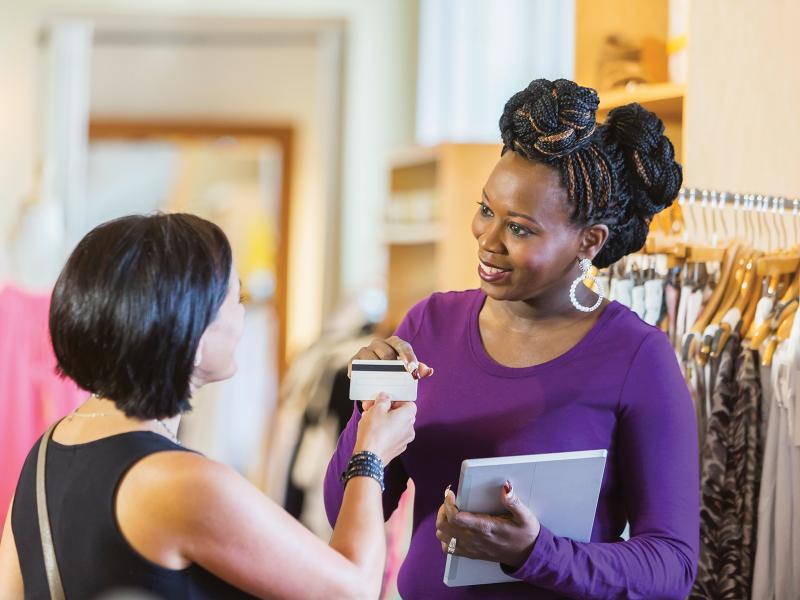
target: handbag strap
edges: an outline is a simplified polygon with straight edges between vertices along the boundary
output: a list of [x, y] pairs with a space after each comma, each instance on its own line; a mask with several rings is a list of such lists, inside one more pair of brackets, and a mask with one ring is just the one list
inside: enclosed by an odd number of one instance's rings
[[48, 443], [58, 422], [55, 422], [46, 432], [41, 439], [38, 451], [36, 475], [36, 488], [37, 510], [45, 569], [51, 600], [64, 600], [65, 596], [56, 557], [48, 511], [45, 484], [45, 474], [46, 456]]

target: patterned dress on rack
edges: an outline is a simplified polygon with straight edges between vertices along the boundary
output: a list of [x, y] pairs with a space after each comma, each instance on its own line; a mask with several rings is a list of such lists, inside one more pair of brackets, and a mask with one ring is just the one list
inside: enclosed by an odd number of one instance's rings
[[694, 600], [740, 600], [750, 597], [755, 549], [755, 534], [762, 447], [760, 436], [761, 402], [761, 387], [757, 356], [752, 350], [743, 348], [737, 335], [730, 338], [720, 357], [702, 454], [701, 489], [701, 550], [697, 577], [690, 598]]

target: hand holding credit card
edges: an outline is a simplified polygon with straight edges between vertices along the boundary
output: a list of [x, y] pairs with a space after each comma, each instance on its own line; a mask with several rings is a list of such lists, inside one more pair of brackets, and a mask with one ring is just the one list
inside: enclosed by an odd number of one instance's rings
[[363, 401], [374, 400], [377, 395], [382, 392], [388, 395], [392, 401], [416, 401], [418, 383], [407, 370], [404, 362], [400, 360], [356, 360], [352, 361], [349, 399]]

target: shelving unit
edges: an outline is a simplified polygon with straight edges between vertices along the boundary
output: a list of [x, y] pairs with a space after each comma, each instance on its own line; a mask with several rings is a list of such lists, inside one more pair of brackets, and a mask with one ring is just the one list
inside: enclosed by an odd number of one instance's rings
[[604, 114], [616, 107], [635, 102], [640, 104], [663, 117], [682, 117], [683, 111], [683, 105], [686, 89], [686, 85], [669, 83], [658, 83], [656, 84], [639, 84], [620, 89], [607, 90], [602, 93], [598, 113]]
[[384, 231], [384, 238], [387, 244], [394, 245], [434, 244], [440, 241], [443, 235], [443, 227], [439, 222], [423, 223], [386, 223]]
[[393, 222], [385, 224], [385, 240], [388, 246], [389, 259], [387, 324], [392, 327], [398, 323], [413, 304], [436, 290], [467, 289], [478, 285], [476, 243], [471, 234], [471, 222], [477, 208], [481, 190], [500, 155], [501, 146], [497, 144], [443, 144], [432, 148], [402, 149], [393, 154], [390, 160], [390, 193], [394, 201], [406, 194], [428, 194], [435, 205], [436, 219], [426, 222]]
[[[640, 104], [660, 117], [664, 124], [666, 134], [673, 143], [678, 161], [684, 163], [687, 86], [668, 81], [667, 54], [669, 0], [605, 0], [601, 3], [594, 0], [576, 0], [576, 53], [575, 76], [577, 83], [597, 89], [600, 99], [597, 121], [603, 121], [612, 109], [633, 102]], [[642, 48], [641, 61], [642, 72], [649, 83], [628, 86], [621, 88], [604, 89], [600, 77], [600, 65], [605, 39], [615, 35], [638, 41]], [[680, 210], [676, 203], [672, 208], [657, 215], [650, 228], [668, 234], [675, 221], [680, 221]]]

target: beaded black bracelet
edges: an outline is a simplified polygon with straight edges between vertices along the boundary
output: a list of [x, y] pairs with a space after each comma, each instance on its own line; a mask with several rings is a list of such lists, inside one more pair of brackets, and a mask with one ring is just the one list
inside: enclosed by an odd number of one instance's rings
[[381, 491], [385, 490], [384, 481], [384, 466], [380, 458], [374, 453], [367, 451], [363, 451], [357, 453], [352, 456], [345, 471], [341, 475], [341, 481], [345, 484], [354, 477], [358, 477], [363, 476], [375, 479], [381, 485]]

